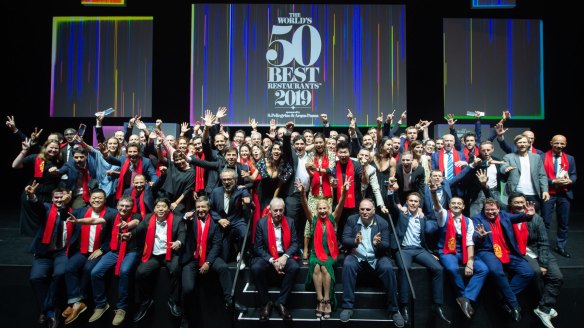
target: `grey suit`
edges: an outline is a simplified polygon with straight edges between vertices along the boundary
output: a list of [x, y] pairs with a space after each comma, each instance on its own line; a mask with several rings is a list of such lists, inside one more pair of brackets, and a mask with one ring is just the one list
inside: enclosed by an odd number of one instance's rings
[[[539, 155], [531, 153], [527, 153], [529, 160], [531, 181], [539, 199], [541, 199], [543, 192], [548, 192], [547, 176], [543, 166], [543, 161]], [[508, 153], [503, 158], [504, 163], [500, 168], [500, 172], [504, 174], [507, 167], [516, 167], [508, 173], [508, 178], [506, 186], [506, 190], [507, 194], [516, 191], [519, 183], [521, 172], [520, 156], [516, 153]]]

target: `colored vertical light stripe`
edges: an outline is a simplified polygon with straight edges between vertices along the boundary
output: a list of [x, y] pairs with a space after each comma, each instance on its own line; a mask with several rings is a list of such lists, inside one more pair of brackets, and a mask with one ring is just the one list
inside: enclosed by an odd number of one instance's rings
[[229, 11], [228, 30], [229, 35], [227, 39], [228, 41], [227, 48], [228, 46], [229, 60], [229, 64], [228, 62], [229, 68], [228, 78], [229, 84], [229, 112], [228, 110], [229, 117], [229, 121], [232, 121], [233, 111], [234, 110], [233, 105], [233, 75], [232, 70], [234, 66], [233, 50], [233, 40], [232, 40], [234, 32], [233, 15], [233, 3], [229, 7]]
[[194, 89], [194, 60], [195, 52], [194, 54], [195, 49], [194, 45], [195, 35], [195, 4], [191, 4], [191, 25], [190, 30], [191, 34], [190, 47], [190, 54], [191, 52], [190, 61], [190, 68], [189, 73], [190, 71], [189, 94], [190, 99], [189, 106], [190, 104], [189, 113], [189, 123], [193, 124], [195, 122]]
[[[97, 25], [97, 36], [96, 41], [97, 47], [96, 45], [97, 52], [96, 59], [97, 57], [96, 66], [96, 89], [97, 87], [96, 96], [96, 110], [100, 110], [101, 106], [100, 105], [100, 81], [101, 73], [100, 75], [101, 61], [101, 20]], [[120, 115], [116, 112], [112, 113], [116, 116]]]
[[394, 51], [398, 50], [394, 48], [394, 33], [393, 24], [390, 28], [390, 75], [391, 89], [392, 101], [394, 98], [395, 87], [394, 68], [395, 68], [394, 63], [395, 58], [394, 55]]
[[508, 19], [507, 22], [507, 68], [508, 78], [507, 85], [508, 109], [512, 114], [513, 106], [513, 35], [512, 20]]
[[446, 47], [446, 34], [443, 30], [443, 107], [446, 108], [446, 92], [448, 80], [447, 77], [448, 76], [447, 72], [447, 68]]
[[472, 86], [473, 80], [473, 22], [472, 18], [469, 20], [470, 22], [469, 44], [469, 49], [470, 73], [470, 83]]
[[544, 119], [545, 117], [544, 106], [545, 102], [544, 95], [544, 54], [543, 44], [544, 46], [543, 39], [543, 20], [539, 20], [539, 58], [540, 68], [539, 72], [540, 82], [540, 111], [538, 119]]
[[377, 58], [376, 62], [377, 66], [377, 112], [379, 116], [380, 110], [380, 94], [381, 90], [380, 89], [381, 85], [380, 80], [381, 69], [380, 64], [380, 26], [381, 25], [377, 24], [377, 52], [376, 50]]

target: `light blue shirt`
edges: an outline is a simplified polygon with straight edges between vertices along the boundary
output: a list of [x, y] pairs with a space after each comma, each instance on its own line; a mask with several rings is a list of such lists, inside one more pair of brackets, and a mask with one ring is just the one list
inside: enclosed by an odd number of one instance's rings
[[420, 239], [421, 231], [421, 224], [418, 215], [412, 215], [411, 213], [407, 213], [409, 219], [408, 226], [401, 246], [421, 247], [421, 237]]
[[370, 264], [372, 268], [375, 268], [377, 260], [375, 253], [374, 247], [372, 243], [373, 240], [371, 234], [372, 230], [372, 226], [376, 224], [375, 220], [373, 219], [369, 226], [365, 226], [360, 217], [357, 223], [361, 225], [361, 230], [362, 238], [361, 243], [357, 246], [356, 251], [356, 257], [361, 261], [366, 261]]

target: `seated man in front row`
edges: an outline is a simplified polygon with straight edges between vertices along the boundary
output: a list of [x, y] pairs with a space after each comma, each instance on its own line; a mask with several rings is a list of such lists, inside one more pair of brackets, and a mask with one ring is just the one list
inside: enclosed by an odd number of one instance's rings
[[345, 258], [343, 268], [343, 310], [340, 315], [340, 320], [347, 323], [352, 316], [355, 297], [355, 287], [358, 274], [365, 270], [375, 272], [388, 292], [388, 312], [396, 327], [401, 327], [405, 325], [404, 319], [398, 310], [396, 293], [397, 289], [396, 279], [391, 260], [386, 256], [390, 246], [388, 222], [375, 214], [375, 204], [369, 199], [363, 199], [359, 205], [359, 213], [349, 217], [343, 231], [343, 246], [348, 250], [348, 254]]
[[251, 270], [259, 295], [262, 306], [259, 320], [263, 322], [267, 321], [271, 315], [273, 304], [269, 298], [268, 289], [268, 276], [284, 275], [279, 296], [275, 305], [277, 310], [284, 320], [292, 320], [292, 316], [288, 309], [284, 305], [293, 286], [295, 277], [299, 268], [297, 261], [292, 256], [296, 254], [298, 250], [298, 246], [295, 227], [293, 218], [286, 218], [284, 215], [285, 207], [283, 199], [275, 197], [270, 203], [270, 212], [267, 217], [263, 217], [258, 221], [256, 231], [254, 249], [254, 258], [252, 259]]

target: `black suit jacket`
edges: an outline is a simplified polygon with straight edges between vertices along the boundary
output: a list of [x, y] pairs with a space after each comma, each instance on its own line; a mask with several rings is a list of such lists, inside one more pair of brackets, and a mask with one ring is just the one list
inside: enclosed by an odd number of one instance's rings
[[420, 164], [416, 169], [412, 170], [410, 182], [411, 190], [407, 192], [403, 191], [404, 183], [404, 179], [403, 166], [400, 164], [397, 166], [395, 178], [396, 177], [399, 188], [397, 192], [398, 202], [402, 205], [406, 200], [407, 194], [413, 192], [417, 192], [421, 195], [420, 204], [421, 209], [424, 203], [425, 185], [425, 172], [422, 166]]
[[[223, 237], [223, 233], [218, 224], [212, 219], [208, 218], [205, 224], [210, 224], [207, 238], [206, 255], [205, 262], [208, 262], [212, 266], [216, 258], [220, 255], [222, 247]], [[198, 237], [197, 220], [196, 215], [192, 220], [183, 220], [186, 227], [186, 239], [181, 257], [181, 264], [184, 265], [190, 261], [194, 260], [194, 253], [198, 246], [197, 243]]]
[[249, 208], [250, 204], [243, 203], [243, 197], [251, 197], [246, 189], [239, 189], [234, 191], [230, 196], [228, 213], [225, 212], [224, 207], [224, 187], [219, 187], [214, 189], [210, 197], [210, 201], [209, 203], [211, 216], [215, 222], [222, 218], [226, 218], [228, 221], [233, 222], [239, 220], [243, 220], [247, 222], [250, 216]]
[[[268, 249], [268, 231], [267, 222], [268, 218], [267, 216], [260, 219], [257, 224], [256, 231], [254, 247], [254, 253], [255, 257], [263, 258], [268, 263], [271, 257], [272, 257]], [[290, 257], [294, 256], [298, 251], [298, 247], [297, 236], [293, 219], [284, 218], [281, 220], [287, 220], [290, 230], [290, 244], [288, 248], [289, 249], [285, 249], [285, 253]]]
[[[178, 215], [174, 215], [173, 219], [172, 236], [172, 242], [176, 241], [180, 241], [182, 245], [178, 251], [172, 251], [174, 257], [182, 254], [180, 253], [184, 250], [184, 246], [186, 241], [186, 229], [184, 220]], [[135, 230], [134, 234], [138, 241], [138, 249], [144, 249], [146, 233], [151, 219], [156, 219], [154, 213], [146, 217], [138, 226]]]
[[[389, 225], [387, 221], [378, 215], [375, 215], [372, 221], [371, 234], [371, 241], [377, 233], [381, 233], [381, 244], [374, 246], [375, 253], [378, 257], [387, 255], [390, 245], [390, 238]], [[361, 231], [362, 226], [359, 222], [359, 214], [355, 214], [348, 217], [348, 218], [343, 231], [343, 239], [342, 241], [343, 247], [347, 249], [349, 253], [356, 247], [355, 240], [357, 233]]]

